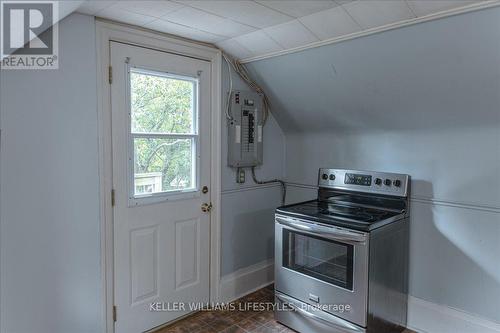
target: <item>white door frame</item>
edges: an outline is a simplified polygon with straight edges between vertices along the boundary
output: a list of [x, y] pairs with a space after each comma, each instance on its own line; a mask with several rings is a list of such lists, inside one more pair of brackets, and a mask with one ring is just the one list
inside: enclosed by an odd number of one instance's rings
[[116, 41], [209, 61], [211, 62], [211, 155], [211, 197], [213, 208], [211, 212], [210, 231], [210, 302], [217, 302], [219, 298], [220, 268], [220, 259], [221, 183], [221, 56], [221, 51], [212, 46], [187, 40], [177, 37], [123, 24], [97, 19], [96, 24], [97, 80], [97, 97], [99, 148], [100, 223], [101, 266], [103, 309], [103, 325], [106, 333], [114, 333], [113, 311], [114, 291], [113, 220], [113, 212], [111, 199], [112, 183], [112, 152], [111, 129], [111, 105], [109, 77], [110, 53], [110, 41]]

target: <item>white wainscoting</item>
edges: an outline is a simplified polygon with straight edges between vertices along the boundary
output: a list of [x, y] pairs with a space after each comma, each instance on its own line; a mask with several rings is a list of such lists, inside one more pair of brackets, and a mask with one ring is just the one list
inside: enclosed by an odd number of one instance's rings
[[274, 259], [269, 259], [247, 267], [238, 270], [232, 273], [226, 275], [221, 278], [220, 287], [220, 302], [229, 302], [235, 300], [252, 292], [262, 288], [274, 282]]
[[436, 304], [413, 296], [409, 296], [408, 303], [408, 322], [407, 327], [417, 332], [428, 333], [500, 333], [500, 323], [496, 323], [469, 313], [443, 305]]

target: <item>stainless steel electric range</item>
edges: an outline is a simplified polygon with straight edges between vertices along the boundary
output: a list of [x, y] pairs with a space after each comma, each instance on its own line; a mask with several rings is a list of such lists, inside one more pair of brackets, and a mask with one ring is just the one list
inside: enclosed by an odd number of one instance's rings
[[402, 332], [406, 326], [407, 306], [409, 201], [410, 177], [404, 174], [334, 169], [319, 169], [318, 199], [281, 207], [275, 211], [275, 296], [278, 307], [275, 316], [278, 321], [302, 333], [351, 332]]

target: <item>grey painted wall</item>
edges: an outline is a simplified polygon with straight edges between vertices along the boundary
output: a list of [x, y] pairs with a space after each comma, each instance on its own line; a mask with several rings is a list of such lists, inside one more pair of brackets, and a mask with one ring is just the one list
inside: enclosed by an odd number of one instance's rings
[[[263, 187], [254, 183], [251, 176], [250, 169], [246, 169], [246, 181], [243, 185], [236, 183], [236, 171], [227, 166], [227, 129], [226, 118], [223, 116], [222, 125], [222, 225], [222, 264], [221, 271], [223, 276], [240, 269], [263, 261], [273, 257], [274, 223], [274, 209], [281, 204], [281, 191], [279, 187]], [[284, 178], [284, 134], [271, 114], [264, 128], [264, 148], [263, 165], [256, 169], [256, 176], [261, 180], [280, 178]], [[223, 63], [223, 100], [226, 101], [229, 84], [229, 76], [226, 63]], [[249, 90], [245, 83], [233, 72], [233, 89]]]
[[[492, 9], [427, 23], [282, 57], [253, 63], [250, 67], [271, 93], [274, 113], [285, 131], [287, 139], [272, 117], [265, 129], [264, 166], [257, 171], [260, 178], [282, 177], [286, 164], [288, 179], [293, 182], [313, 185], [318, 166], [352, 167], [411, 173], [413, 177], [411, 295], [470, 311], [498, 321], [500, 270], [495, 258], [500, 255], [499, 182], [499, 113], [500, 9]], [[0, 226], [1, 262], [1, 332], [96, 332], [100, 330], [101, 314], [99, 252], [95, 38], [92, 18], [73, 14], [61, 23], [61, 68], [56, 71], [14, 71], [1, 73], [1, 123], [2, 133], [0, 171], [1, 222]], [[279, 203], [279, 187], [256, 188], [247, 173], [247, 184], [235, 185], [233, 170], [223, 167], [222, 273], [226, 274], [272, 257], [272, 211]], [[314, 195], [314, 190], [297, 187], [289, 192], [291, 200], [300, 200]], [[223, 162], [225, 166], [226, 127], [223, 119]], [[243, 84], [236, 79], [235, 88], [243, 88]], [[224, 88], [227, 92], [227, 76], [225, 72]]]
[[[99, 211], [96, 90], [96, 60], [94, 19], [89, 16], [74, 14], [60, 22], [60, 69], [52, 71], [1, 71], [0, 123], [2, 131], [0, 171], [1, 190], [0, 232], [1, 278], [0, 332], [11, 333], [37, 332], [42, 333], [73, 332], [92, 333], [101, 331], [102, 313], [99, 230]], [[247, 172], [247, 183], [240, 185], [235, 183], [235, 171], [226, 167], [227, 139], [226, 124], [223, 118], [222, 221], [222, 274], [227, 274], [272, 257], [273, 225], [273, 209], [280, 204], [280, 188], [256, 186]], [[260, 179], [283, 177], [284, 153], [284, 136], [272, 115], [264, 129], [264, 165], [256, 170]], [[228, 69], [224, 66], [223, 97], [228, 89]], [[238, 78], [234, 77], [234, 89], [248, 89]]]
[[59, 70], [13, 70], [1, 72], [0, 107], [0, 123], [2, 130], [0, 170], [0, 199], [1, 203], [0, 222], [0, 269], [1, 319], [0, 331], [7, 333], [78, 333], [102, 332], [102, 308], [100, 270], [99, 209], [96, 92], [95, 31], [93, 18], [81, 15], [71, 15], [60, 22], [59, 35], [60, 41]]
[[[500, 7], [429, 22], [249, 64], [249, 68], [270, 93], [276, 117], [286, 134], [286, 174], [288, 182], [315, 185], [318, 167], [354, 168], [409, 173], [412, 177], [410, 294], [429, 301], [457, 308], [500, 322], [500, 266], [497, 261], [500, 256], [500, 165]], [[315, 196], [314, 188], [292, 187], [290, 198], [300, 200]]]

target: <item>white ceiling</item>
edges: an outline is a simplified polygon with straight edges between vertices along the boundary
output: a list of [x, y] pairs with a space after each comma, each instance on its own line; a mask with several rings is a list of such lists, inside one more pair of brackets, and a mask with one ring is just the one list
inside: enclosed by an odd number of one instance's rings
[[163, 0], [149, 1], [86, 1], [78, 8], [79, 12], [139, 26], [196, 40], [215, 44], [236, 58], [245, 59], [294, 48], [398, 22], [418, 18], [443, 11], [486, 1], [446, 0], [271, 0]]

